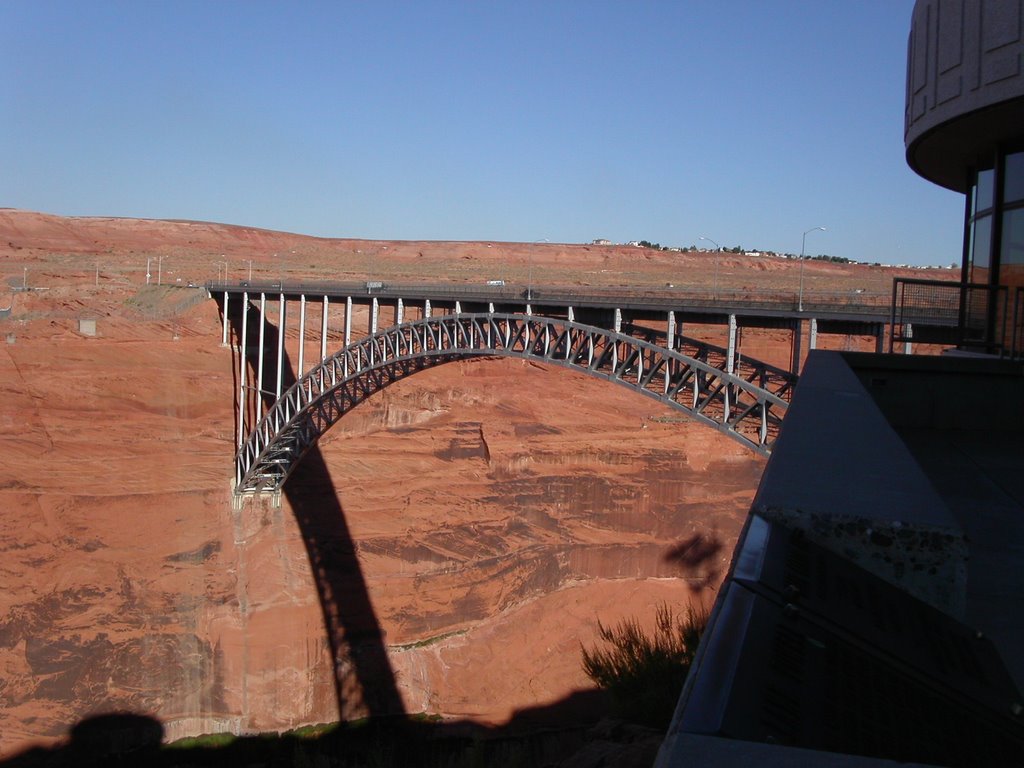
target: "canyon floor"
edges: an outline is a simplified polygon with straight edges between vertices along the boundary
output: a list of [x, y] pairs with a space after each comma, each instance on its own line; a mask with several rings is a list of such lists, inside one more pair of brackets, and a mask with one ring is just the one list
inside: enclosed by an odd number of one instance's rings
[[[234, 432], [232, 349], [221, 345], [219, 308], [195, 286], [226, 273], [232, 279], [375, 279], [617, 286], [685, 285], [696, 290], [796, 292], [801, 264], [773, 257], [655, 251], [624, 246], [329, 240], [209, 223], [59, 217], [0, 209], [0, 311], [0, 406], [0, 756], [62, 738], [77, 721], [101, 711], [131, 711], [155, 716], [169, 739], [200, 733], [279, 730], [393, 709], [495, 725], [593, 688], [580, 667], [580, 647], [596, 641], [597, 625], [635, 616], [649, 623], [658, 604], [711, 603], [761, 474], [764, 461], [727, 438], [643, 398], [587, 377], [519, 361], [485, 360], [440, 365], [389, 387], [343, 417], [276, 507], [269, 499], [232, 504]], [[949, 270], [904, 270], [805, 262], [805, 292], [888, 294], [895, 274], [950, 278]], [[770, 333], [744, 335], [747, 353], [786, 366], [788, 339]], [[835, 337], [822, 343], [860, 349], [868, 340]], [[96, 320], [95, 337], [79, 331], [82, 319]], [[720, 329], [695, 329], [722, 344]]]

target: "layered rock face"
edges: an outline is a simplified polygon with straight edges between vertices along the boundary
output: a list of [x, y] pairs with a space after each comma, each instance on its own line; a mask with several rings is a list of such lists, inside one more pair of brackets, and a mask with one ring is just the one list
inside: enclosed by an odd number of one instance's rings
[[580, 667], [580, 644], [594, 641], [597, 621], [653, 616], [655, 605], [711, 598], [764, 463], [734, 442], [634, 394], [584, 376], [518, 361], [487, 360], [443, 365], [399, 382], [354, 410], [331, 430], [276, 507], [269, 498], [232, 507], [235, 368], [232, 350], [221, 346], [217, 307], [206, 301], [167, 321], [148, 319], [108, 298], [93, 338], [78, 333], [73, 290], [27, 296], [4, 323], [7, 343], [0, 347], [0, 572], [0, 730], [3, 753], [58, 736], [88, 714], [116, 710], [150, 713], [162, 720], [168, 738], [219, 730], [275, 730], [396, 708], [500, 723], [522, 708], [555, 702], [589, 685]]
[[[590, 685], [580, 665], [580, 645], [595, 642], [597, 627], [629, 616], [652, 621], [657, 604], [711, 601], [760, 476], [764, 461], [722, 435], [635, 394], [589, 377], [518, 361], [484, 360], [442, 365], [398, 382], [345, 415], [303, 462], [281, 498], [232, 503], [237, 351], [223, 345], [217, 307], [186, 287], [231, 266], [231, 278], [272, 279], [366, 279], [479, 281], [485, 278], [584, 285], [712, 288], [785, 294], [795, 291], [798, 263], [776, 259], [575, 245], [337, 241], [214, 224], [58, 217], [0, 209], [0, 278], [15, 288], [0, 303], [0, 756], [60, 736], [88, 714], [125, 710], [158, 716], [168, 738], [206, 732], [271, 730], [401, 709], [500, 724], [525, 708], [553, 704]], [[893, 274], [866, 267], [806, 263], [807, 289], [886, 294]], [[789, 368], [790, 340], [786, 332], [742, 329], [738, 352]], [[821, 347], [871, 349], [873, 339], [819, 336]], [[724, 346], [725, 328], [688, 326], [682, 332]], [[96, 320], [96, 337], [78, 331], [81, 319]]]
[[[268, 498], [231, 504], [239, 353], [222, 341], [217, 307], [192, 288], [230, 266], [230, 279], [288, 280], [505, 281], [607, 288], [678, 289], [738, 295], [794, 296], [802, 274], [807, 293], [887, 297], [897, 271], [764, 257], [559, 244], [417, 243], [318, 240], [281, 232], [206, 223], [66, 218], [0, 208], [0, 277], [10, 288], [0, 303], [0, 756], [55, 738], [92, 713], [128, 711], [159, 717], [168, 738], [213, 731], [281, 730], [304, 724], [398, 710], [502, 724], [527, 708], [551, 706], [592, 685], [582, 672], [580, 646], [595, 643], [598, 626], [634, 616], [652, 622], [657, 604], [711, 603], [765, 462], [726, 437], [629, 391], [582, 375], [511, 360], [479, 360], [430, 369], [386, 388], [347, 414], [301, 463], [278, 504]], [[742, 328], [737, 353], [792, 368], [790, 333]], [[873, 338], [820, 335], [822, 348], [873, 349]], [[687, 326], [681, 333], [726, 346], [724, 326]]]

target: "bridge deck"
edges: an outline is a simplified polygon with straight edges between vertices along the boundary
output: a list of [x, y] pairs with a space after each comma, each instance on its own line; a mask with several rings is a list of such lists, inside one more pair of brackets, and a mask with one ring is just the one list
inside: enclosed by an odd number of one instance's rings
[[[748, 319], [795, 320], [814, 318], [820, 321], [860, 322], [865, 324], [888, 323], [891, 318], [890, 297], [850, 293], [804, 297], [803, 310], [799, 309], [797, 298], [789, 296], [759, 296], [754, 292], [721, 294], [717, 296], [675, 288], [639, 288], [601, 289], [589, 287], [543, 286], [527, 289], [520, 286], [459, 284], [385, 283], [368, 289], [366, 282], [243, 281], [235, 283], [213, 282], [206, 284], [210, 293], [283, 295], [292, 301], [302, 296], [365, 301], [375, 298], [384, 303], [396, 301], [429, 301], [443, 305], [456, 302], [524, 306], [527, 302], [536, 307], [562, 307], [614, 309], [659, 313], [673, 311], [722, 320], [731, 314]], [[957, 318], [939, 310], [915, 319], [915, 323], [924, 326], [956, 326]]]

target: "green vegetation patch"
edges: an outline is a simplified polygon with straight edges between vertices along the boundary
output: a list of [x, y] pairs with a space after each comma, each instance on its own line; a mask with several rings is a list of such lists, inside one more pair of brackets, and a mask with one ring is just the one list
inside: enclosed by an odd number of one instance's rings
[[600, 687], [610, 694], [617, 717], [654, 728], [665, 729], [669, 723], [708, 619], [707, 609], [687, 608], [683, 615], [677, 617], [669, 606], [662, 604], [657, 610], [653, 634], [647, 635], [636, 618], [626, 619], [614, 627], [607, 627], [598, 622], [600, 643], [589, 650], [581, 645], [584, 672]]

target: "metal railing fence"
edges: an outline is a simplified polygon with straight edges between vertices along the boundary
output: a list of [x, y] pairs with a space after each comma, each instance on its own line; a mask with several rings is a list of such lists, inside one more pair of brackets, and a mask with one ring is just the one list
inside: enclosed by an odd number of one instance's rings
[[894, 278], [890, 322], [891, 329], [889, 351], [893, 352], [897, 343], [911, 343], [915, 341], [913, 329], [914, 324], [937, 326], [947, 325], [953, 330], [953, 341], [959, 349], [978, 351], [1003, 357], [1019, 357], [1024, 339], [1023, 321], [1024, 294], [1020, 288], [1016, 289], [1012, 303], [1008, 286], [976, 283], [967, 283], [908, 278]]

